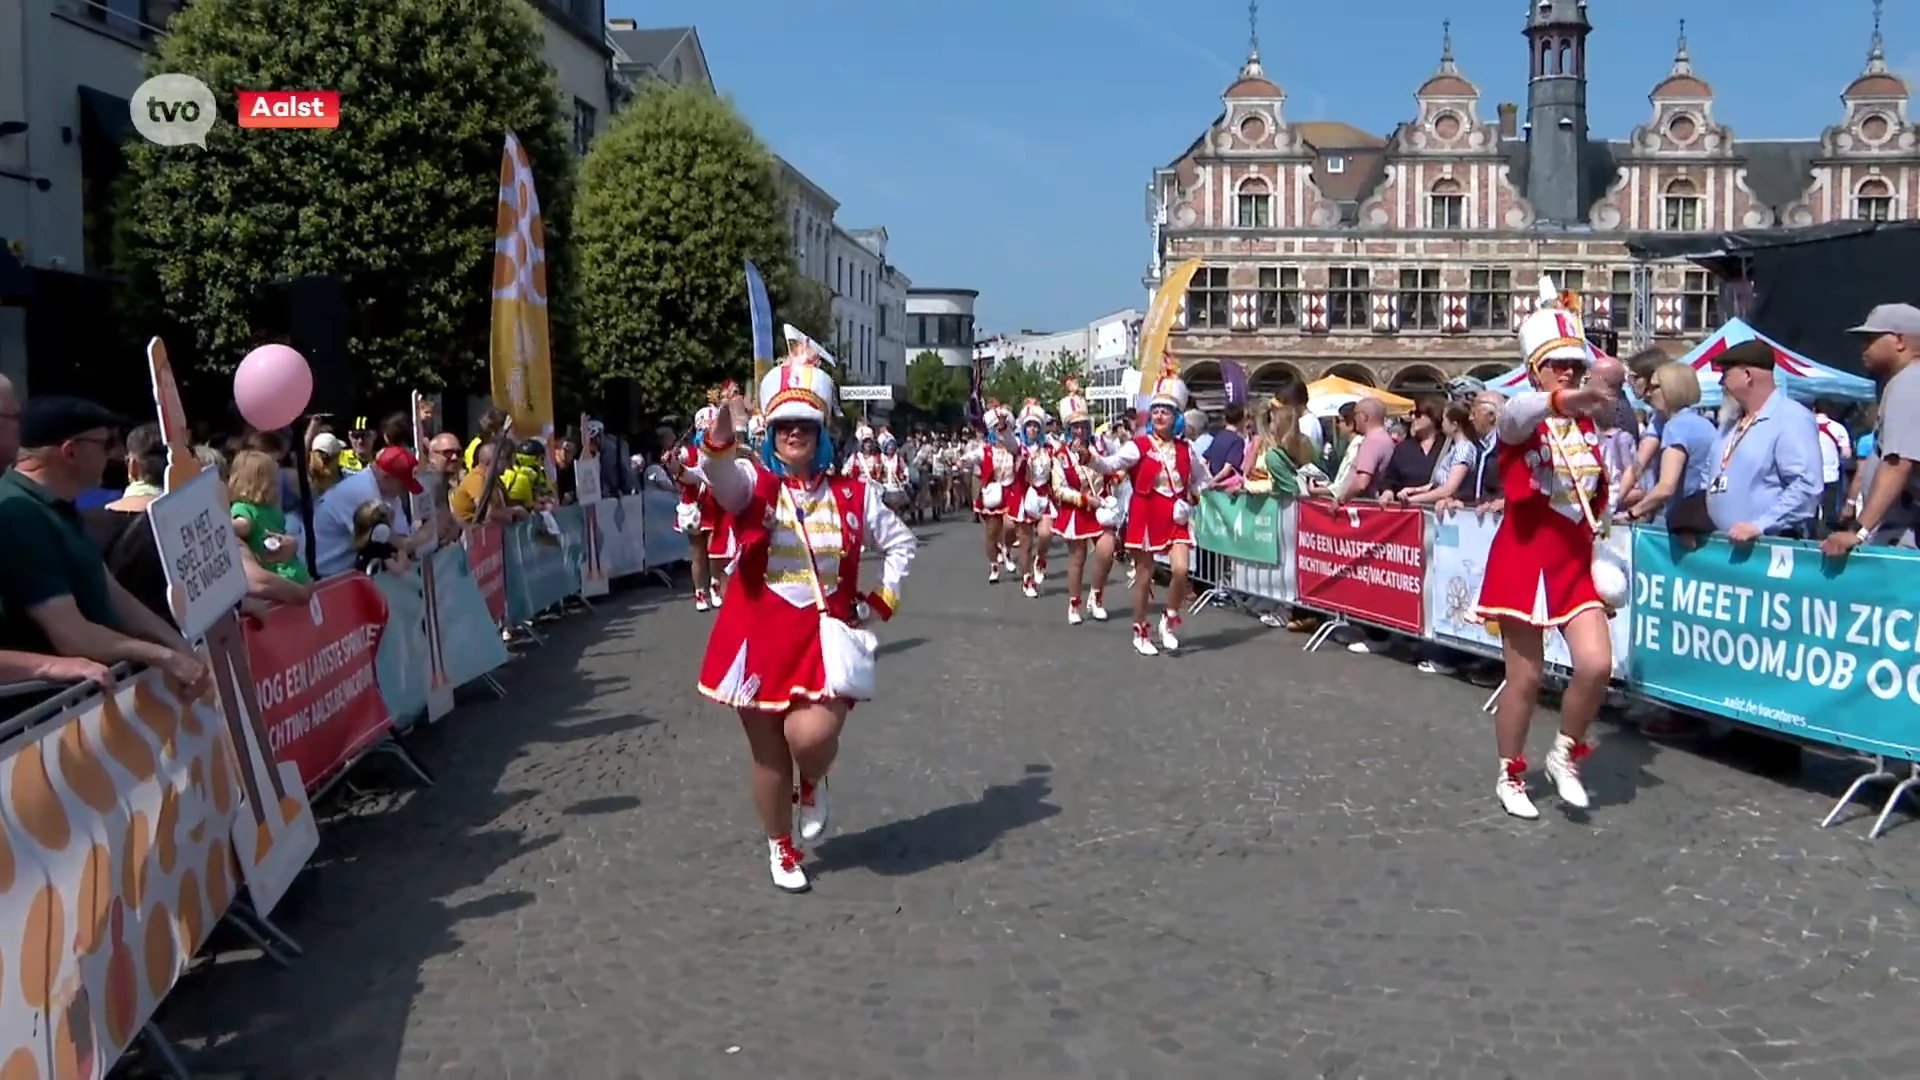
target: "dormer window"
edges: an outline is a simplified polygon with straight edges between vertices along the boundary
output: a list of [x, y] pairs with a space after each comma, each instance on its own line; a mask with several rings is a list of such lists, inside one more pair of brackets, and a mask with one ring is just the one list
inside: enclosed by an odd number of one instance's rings
[[1434, 184], [1429, 197], [1430, 228], [1441, 230], [1457, 230], [1466, 227], [1466, 196], [1458, 182], [1450, 179], [1441, 179]]
[[1346, 159], [1343, 155], [1335, 154], [1329, 154], [1324, 157], [1325, 168], [1329, 174], [1339, 174], [1344, 173], [1346, 166]]
[[1893, 199], [1891, 189], [1883, 179], [1868, 179], [1858, 187], [1855, 199], [1854, 217], [1861, 220], [1883, 222], [1893, 220]]
[[1663, 196], [1663, 219], [1664, 229], [1670, 231], [1692, 231], [1701, 228], [1701, 195], [1696, 185], [1690, 179], [1676, 179], [1666, 186]]

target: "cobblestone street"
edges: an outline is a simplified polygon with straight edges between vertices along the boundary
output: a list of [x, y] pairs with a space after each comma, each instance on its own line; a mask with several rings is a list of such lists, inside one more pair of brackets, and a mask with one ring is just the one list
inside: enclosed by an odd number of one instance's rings
[[[616, 594], [502, 672], [507, 701], [474, 700], [415, 742], [439, 786], [418, 791], [381, 763], [358, 775], [381, 798], [323, 829], [322, 852], [276, 917], [308, 950], [290, 971], [239, 954], [185, 981], [159, 1019], [207, 1073], [282, 1078], [1173, 1077], [1429, 1078], [1897, 1077], [1920, 1072], [1919, 827], [1907, 823], [1870, 844], [1864, 822], [1816, 828], [1849, 771], [1817, 763], [1785, 782], [1604, 726], [1587, 772], [1597, 805], [1577, 818], [1535, 784], [1544, 818], [1525, 824], [1499, 814], [1485, 691], [1378, 657], [1298, 651], [1303, 639], [1222, 609], [1189, 619], [1182, 656], [1142, 660], [1128, 649], [1126, 620], [1068, 628], [1057, 576], [1040, 602], [983, 581], [977, 531], [965, 523], [929, 527], [898, 618], [882, 629], [882, 699], [855, 712], [834, 784], [838, 835], [808, 853], [816, 889], [797, 898], [772, 889], [745, 789], [745, 744], [732, 718], [691, 689], [709, 618], [658, 587]], [[1533, 759], [1542, 758], [1552, 718], [1536, 726]]]

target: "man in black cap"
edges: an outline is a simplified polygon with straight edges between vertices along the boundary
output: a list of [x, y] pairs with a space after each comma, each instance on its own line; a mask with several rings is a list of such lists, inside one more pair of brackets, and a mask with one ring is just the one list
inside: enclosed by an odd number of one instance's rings
[[205, 690], [208, 671], [187, 642], [163, 619], [148, 609], [108, 574], [101, 555], [85, 531], [73, 498], [100, 484], [115, 431], [127, 422], [96, 403], [77, 398], [52, 396], [31, 398], [20, 411], [21, 446], [16, 467], [0, 478], [0, 535], [8, 538], [7, 556], [0, 564], [0, 646], [88, 659], [107, 665], [128, 661], [158, 667], [187, 685], [189, 697]]

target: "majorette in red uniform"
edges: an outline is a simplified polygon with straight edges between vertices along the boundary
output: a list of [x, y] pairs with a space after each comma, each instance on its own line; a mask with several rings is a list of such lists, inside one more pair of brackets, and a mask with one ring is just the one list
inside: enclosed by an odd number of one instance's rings
[[732, 524], [695, 470], [699, 463], [701, 435], [717, 414], [716, 403], [725, 395], [734, 392], [733, 383], [709, 392], [709, 404], [695, 413], [693, 438], [678, 449], [680, 500], [677, 512], [679, 529], [688, 539], [694, 588], [693, 599], [697, 612], [721, 607], [727, 575], [727, 567], [735, 554]]
[[1020, 569], [1008, 552], [1010, 512], [1025, 499], [1027, 469], [1024, 452], [1014, 432], [1012, 412], [994, 402], [989, 402], [983, 417], [986, 435], [975, 464], [980, 484], [979, 512], [982, 518], [985, 548], [989, 565], [989, 583], [998, 583], [1002, 566], [1011, 571]]
[[[836, 393], [833, 382], [804, 348], [765, 376], [758, 391], [769, 430], [763, 450], [752, 460], [735, 454], [737, 399], [710, 422], [700, 467], [717, 502], [735, 517], [740, 550], [727, 603], [715, 621], [700, 668], [698, 688], [703, 695], [738, 711], [753, 751], [752, 797], [767, 835], [770, 872], [777, 888], [802, 892], [810, 886], [793, 833], [808, 841], [824, 836], [830, 822], [825, 783], [852, 700], [833, 694], [822, 652], [822, 616], [856, 624], [871, 614], [890, 619], [917, 543], [908, 528], [883, 505], [878, 488], [862, 480], [827, 476], [833, 450], [823, 427]], [[864, 590], [860, 581], [862, 544], [881, 550], [884, 559], [877, 584]]]
[[1019, 542], [1019, 561], [1023, 594], [1029, 598], [1037, 598], [1047, 565], [1046, 555], [1051, 542], [1054, 507], [1051, 492], [1053, 451], [1046, 436], [1047, 413], [1037, 400], [1029, 398], [1024, 404], [1019, 419], [1018, 440], [1021, 448], [1023, 491], [1021, 499], [1007, 508], [1007, 523], [1015, 529]]
[[841, 476], [878, 483], [881, 465], [875, 433], [871, 427], [863, 424], [855, 430], [855, 450], [847, 459], [840, 471]]
[[1541, 279], [1539, 308], [1520, 326], [1519, 339], [1532, 387], [1507, 401], [1497, 422], [1498, 466], [1506, 507], [1491, 544], [1475, 615], [1498, 623], [1508, 677], [1494, 716], [1500, 763], [1495, 793], [1507, 813], [1530, 820], [1539, 816], [1526, 790], [1524, 744], [1541, 685], [1545, 630], [1557, 627], [1568, 642], [1574, 672], [1562, 701], [1560, 730], [1546, 759], [1546, 771], [1564, 802], [1582, 809], [1590, 804], [1578, 769], [1588, 750], [1583, 735], [1602, 702], [1612, 666], [1607, 607], [1595, 582], [1595, 537], [1606, 529], [1607, 481], [1592, 412], [1614, 406], [1617, 388], [1604, 378], [1585, 378], [1594, 360], [1570, 294], [1556, 294], [1550, 279]]
[[1142, 655], [1153, 656], [1159, 651], [1149, 638], [1149, 615], [1155, 554], [1165, 552], [1169, 558], [1170, 590], [1158, 627], [1162, 646], [1170, 651], [1177, 649], [1182, 607], [1189, 590], [1188, 563], [1193, 542], [1188, 522], [1195, 504], [1209, 483], [1209, 473], [1185, 436], [1182, 413], [1188, 400], [1188, 388], [1177, 376], [1172, 356], [1167, 356], [1164, 373], [1153, 384], [1149, 404], [1149, 431], [1118, 447], [1114, 453], [1101, 458], [1088, 453], [1087, 460], [1103, 474], [1126, 476], [1132, 491], [1122, 539], [1133, 560], [1133, 648]]
[[1109, 490], [1112, 481], [1086, 462], [1083, 451], [1099, 452], [1101, 448], [1091, 430], [1091, 416], [1074, 380], [1067, 380], [1066, 394], [1057, 405], [1066, 433], [1065, 447], [1052, 455], [1052, 491], [1055, 508], [1054, 530], [1065, 539], [1068, 552], [1068, 624], [1079, 625], [1083, 620], [1081, 608], [1089, 542], [1096, 548], [1096, 574], [1090, 613], [1099, 622], [1108, 617], [1101, 602], [1105, 572], [1110, 566], [1116, 541], [1109, 523], [1113, 520], [1114, 505]]

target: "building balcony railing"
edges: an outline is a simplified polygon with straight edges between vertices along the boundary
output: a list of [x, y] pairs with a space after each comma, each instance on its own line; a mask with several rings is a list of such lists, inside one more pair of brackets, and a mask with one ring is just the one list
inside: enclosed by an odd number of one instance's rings
[[54, 0], [56, 10], [83, 24], [90, 24], [115, 37], [149, 49], [165, 34], [165, 25], [185, 4], [186, 0]]

